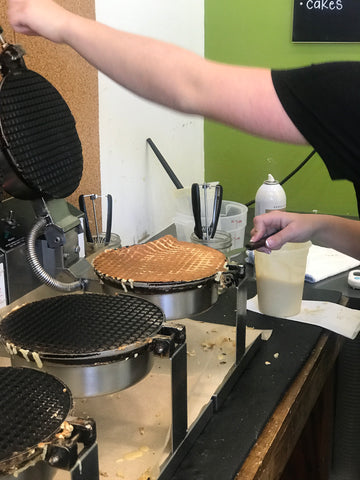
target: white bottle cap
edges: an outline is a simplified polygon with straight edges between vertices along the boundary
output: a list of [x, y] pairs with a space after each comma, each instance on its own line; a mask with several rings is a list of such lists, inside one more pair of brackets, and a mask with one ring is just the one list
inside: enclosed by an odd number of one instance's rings
[[268, 176], [267, 180], [264, 181], [264, 184], [270, 184], [272, 185], [280, 183], [276, 180], [274, 178], [271, 174], [268, 174]]

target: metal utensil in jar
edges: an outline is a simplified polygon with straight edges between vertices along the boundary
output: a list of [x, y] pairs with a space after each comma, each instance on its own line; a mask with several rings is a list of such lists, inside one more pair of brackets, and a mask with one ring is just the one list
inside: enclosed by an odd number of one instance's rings
[[[100, 195], [96, 194], [92, 194], [84, 195], [83, 194], [79, 196], [79, 206], [80, 210], [84, 213], [84, 218], [86, 238], [89, 243], [104, 244], [105, 246], [109, 244], [111, 238], [112, 218], [112, 212], [113, 200], [111, 194]], [[107, 208], [106, 229], [105, 234], [99, 231], [98, 219], [95, 202], [99, 198], [107, 198]], [[95, 229], [95, 236], [91, 232], [89, 218], [87, 211], [86, 202], [86, 198], [90, 199], [92, 203], [93, 214]]]
[[[193, 183], [191, 189], [192, 206], [194, 218], [194, 233], [198, 238], [207, 240], [215, 236], [220, 215], [223, 193], [223, 188], [220, 184], [208, 183], [201, 184]], [[209, 196], [212, 188], [214, 188], [214, 199], [211, 214], [209, 211]]]

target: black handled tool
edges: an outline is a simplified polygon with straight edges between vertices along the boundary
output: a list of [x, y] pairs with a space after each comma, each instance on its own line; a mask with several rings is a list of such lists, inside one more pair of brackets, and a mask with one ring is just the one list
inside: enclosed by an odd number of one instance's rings
[[[108, 194], [104, 195], [90, 194], [88, 195], [80, 195], [78, 201], [79, 199], [79, 206], [80, 210], [84, 213], [84, 223], [85, 231], [87, 242], [92, 243], [103, 243], [108, 246], [111, 238], [112, 220], [112, 216], [113, 202], [112, 195]], [[105, 196], [107, 199], [107, 212], [106, 227], [105, 236], [99, 232], [97, 221], [97, 217], [95, 205], [95, 201], [99, 198]], [[96, 231], [96, 235], [94, 237], [91, 233], [89, 219], [87, 211], [85, 197], [89, 197], [92, 202], [93, 207], [94, 219]]]
[[260, 248], [267, 245], [266, 244], [267, 237], [264, 237], [259, 240], [254, 242], [249, 242], [244, 246], [249, 250], [255, 250]]
[[147, 138], [147, 142], [150, 146], [158, 159], [162, 165], [172, 181], [177, 189], [182, 189], [183, 187], [182, 183], [180, 181], [175, 174], [159, 150], [154, 143], [151, 138]]
[[108, 245], [110, 241], [111, 236], [112, 222], [112, 213], [113, 201], [111, 193], [106, 195], [107, 199], [107, 220], [106, 224], [105, 241], [105, 245]]
[[201, 219], [201, 214], [200, 193], [199, 184], [195, 183], [193, 183], [191, 189], [191, 193], [192, 207], [194, 218], [195, 225], [194, 226], [194, 232], [199, 239], [203, 239], [203, 233]]
[[209, 228], [209, 232], [210, 238], [214, 238], [216, 232], [219, 219], [220, 215], [221, 208], [223, 195], [223, 187], [220, 185], [216, 185], [215, 190], [213, 213], [212, 221]]
[[85, 231], [87, 242], [92, 243], [93, 243], [93, 239], [91, 234], [88, 216], [85, 201], [85, 199], [84, 195], [80, 195], [78, 200], [79, 202], [79, 206], [80, 210], [84, 213], [84, 221]]

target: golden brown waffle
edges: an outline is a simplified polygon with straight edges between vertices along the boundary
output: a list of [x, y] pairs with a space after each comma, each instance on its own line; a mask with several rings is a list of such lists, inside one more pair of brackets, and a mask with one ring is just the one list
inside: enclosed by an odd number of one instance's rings
[[98, 275], [121, 281], [153, 283], [184, 282], [198, 280], [212, 276], [221, 271], [225, 271], [226, 258], [224, 254], [216, 250], [206, 246], [180, 241], [169, 234], [157, 240], [143, 244], [115, 249], [105, 250], [94, 259], [93, 266]]

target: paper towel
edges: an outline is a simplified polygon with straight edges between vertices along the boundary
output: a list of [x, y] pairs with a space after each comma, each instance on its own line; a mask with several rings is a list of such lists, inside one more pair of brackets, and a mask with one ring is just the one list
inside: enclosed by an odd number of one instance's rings
[[[357, 335], [360, 329], [360, 310], [351, 309], [338, 304], [322, 301], [317, 301], [303, 300], [300, 313], [294, 316], [285, 318], [287, 320], [301, 322], [322, 327], [351, 339], [354, 339]], [[247, 301], [247, 309], [259, 313], [257, 295]]]

